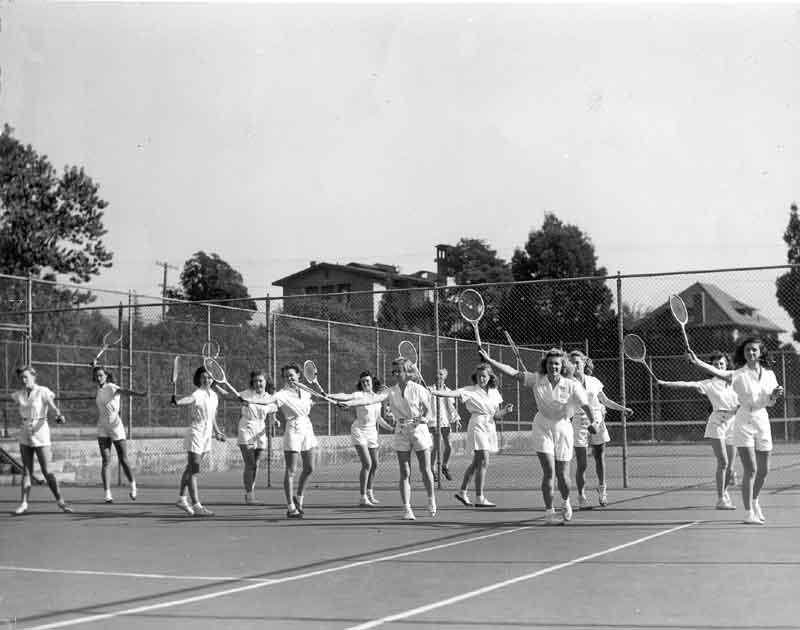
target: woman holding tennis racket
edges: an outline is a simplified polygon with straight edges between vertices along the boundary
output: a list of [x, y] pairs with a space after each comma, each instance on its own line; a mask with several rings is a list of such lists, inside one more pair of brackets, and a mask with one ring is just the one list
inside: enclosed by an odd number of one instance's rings
[[741, 489], [745, 515], [743, 520], [744, 524], [763, 524], [766, 520], [759, 502], [759, 496], [769, 469], [769, 459], [772, 448], [772, 439], [767, 407], [772, 407], [783, 394], [783, 388], [778, 383], [774, 373], [770, 368], [770, 362], [765, 344], [759, 337], [752, 336], [744, 339], [736, 348], [733, 359], [735, 370], [723, 370], [702, 361], [691, 351], [689, 357], [691, 362], [719, 378], [731, 378], [731, 387], [738, 397], [739, 407], [733, 420], [733, 440], [743, 467]]
[[431, 390], [434, 396], [444, 398], [448, 401], [457, 398], [463, 402], [470, 413], [466, 443], [468, 448], [473, 454], [472, 461], [465, 471], [459, 491], [453, 496], [465, 506], [473, 506], [468, 494], [468, 487], [474, 473], [476, 497], [474, 507], [497, 507], [484, 496], [484, 487], [488, 468], [489, 454], [498, 452], [498, 443], [495, 422], [513, 410], [513, 404], [504, 405], [497, 387], [497, 379], [490, 366], [484, 363], [478, 365], [471, 376], [473, 385], [458, 389], [445, 391], [441, 389]]
[[277, 406], [273, 397], [274, 385], [263, 370], [255, 370], [250, 372], [250, 387], [238, 394], [243, 403], [238, 428], [238, 443], [244, 463], [243, 482], [246, 504], [255, 504], [256, 500], [254, 494], [259, 462], [267, 447], [267, 432], [270, 426], [277, 423], [274, 415], [277, 411]]
[[[586, 392], [580, 384], [567, 376], [568, 359], [562, 350], [554, 348], [545, 353], [541, 361], [538, 372], [519, 371], [512, 367], [492, 359], [481, 349], [481, 358], [499, 371], [525, 385], [532, 388], [538, 408], [532, 427], [534, 445], [543, 473], [541, 488], [545, 506], [545, 524], [556, 525], [571, 520], [573, 511], [569, 498], [569, 463], [572, 459], [573, 445], [573, 431], [569, 421], [577, 409], [582, 409], [589, 421], [589, 431], [594, 433], [597, 420], [587, 398]], [[563, 517], [553, 509], [554, 485], [554, 476], [563, 500]]]
[[113, 499], [108, 474], [110, 463], [112, 443], [117, 454], [118, 461], [130, 485], [129, 494], [131, 500], [136, 500], [137, 496], [136, 482], [127, 458], [126, 437], [124, 425], [120, 416], [120, 406], [121, 396], [143, 395], [136, 392], [122, 388], [115, 383], [112, 375], [106, 368], [97, 365], [95, 360], [92, 365], [92, 376], [97, 388], [95, 400], [98, 411], [98, 441], [101, 457], [101, 479], [103, 484], [105, 503], [113, 503]]
[[588, 449], [591, 444], [598, 482], [599, 506], [607, 506], [608, 500], [605, 479], [605, 444], [610, 441], [610, 436], [604, 420], [604, 407], [616, 410], [629, 416], [633, 414], [633, 410], [625, 407], [609, 399], [603, 391], [603, 383], [593, 375], [593, 364], [590, 358], [577, 349], [569, 352], [569, 359], [573, 367], [572, 378], [579, 382], [586, 392], [589, 405], [593, 410], [596, 422], [594, 433], [590, 432], [590, 420], [580, 407], [576, 408], [572, 420], [574, 448], [577, 463], [576, 470], [576, 485], [578, 492], [578, 505], [580, 509], [588, 509], [590, 504], [585, 494], [585, 475], [588, 464]]
[[[195, 371], [193, 381], [197, 389], [190, 395], [179, 399], [173, 395], [171, 401], [172, 406], [189, 406], [191, 422], [184, 439], [184, 446], [187, 453], [187, 464], [182, 475], [179, 493], [179, 499], [176, 506], [188, 514], [202, 517], [213, 516], [213, 512], [204, 506], [200, 501], [197, 479], [200, 471], [200, 465], [205, 456], [211, 449], [212, 438], [224, 441], [225, 437], [215, 421], [218, 407], [218, 397], [213, 388], [215, 382], [213, 376], [206, 367], [202, 366]], [[186, 495], [187, 488], [192, 502], [188, 502]]]
[[[712, 449], [717, 463], [715, 476], [717, 497], [716, 510], [731, 510], [736, 509], [728, 493], [728, 487], [733, 485], [733, 465], [735, 458], [733, 426], [739, 403], [738, 397], [728, 379], [716, 375], [712, 378], [700, 381], [657, 381], [660, 386], [688, 389], [693, 389], [708, 398], [713, 408], [705, 429], [704, 437], [711, 440]], [[729, 360], [723, 352], [713, 352], [710, 359], [710, 365], [720, 372], [728, 372]]]
[[41, 471], [61, 510], [66, 513], [73, 513], [72, 509], [64, 500], [60, 492], [58, 481], [54, 474], [48, 471], [51, 458], [51, 444], [50, 431], [47, 419], [48, 411], [52, 410], [55, 414], [55, 421], [61, 425], [65, 420], [54, 401], [55, 395], [50, 389], [36, 384], [36, 371], [31, 365], [18, 368], [17, 373], [23, 386], [20, 390], [13, 392], [10, 397], [19, 407], [22, 423], [19, 438], [20, 454], [24, 470], [21, 488], [21, 502], [12, 514], [19, 516], [28, 512], [34, 465], [34, 455], [38, 460]]
[[[378, 465], [378, 425], [387, 430], [392, 431], [393, 427], [382, 419], [381, 412], [384, 405], [380, 402], [371, 402], [362, 406], [355, 407], [356, 420], [351, 424], [351, 442], [355, 448], [361, 464], [361, 469], [359, 475], [360, 499], [359, 506], [372, 507], [379, 503], [374, 494], [373, 484]], [[376, 392], [382, 389], [380, 381], [372, 376], [369, 371], [362, 371], [359, 376], [359, 380], [356, 386], [356, 391], [350, 394], [331, 394], [331, 398], [343, 403], [354, 401], [371, 400]]]
[[[285, 426], [283, 438], [283, 447], [285, 460], [284, 489], [287, 506], [286, 516], [290, 519], [302, 518], [304, 511], [304, 491], [308, 480], [313, 471], [315, 450], [318, 444], [309, 415], [312, 405], [311, 394], [304, 388], [300, 387], [300, 367], [294, 362], [281, 367], [281, 375], [284, 380], [284, 387], [274, 395], [275, 401], [285, 418]], [[296, 495], [294, 491], [294, 478], [297, 468], [301, 463], [302, 469], [298, 482]]]

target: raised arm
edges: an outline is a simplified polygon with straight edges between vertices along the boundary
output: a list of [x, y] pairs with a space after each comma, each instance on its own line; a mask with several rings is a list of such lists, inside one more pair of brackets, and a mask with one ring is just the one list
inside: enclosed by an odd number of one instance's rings
[[687, 355], [688, 360], [693, 364], [717, 377], [730, 380], [735, 370], [721, 370], [699, 359], [693, 351], [690, 351]]
[[484, 351], [480, 349], [479, 353], [482, 360], [489, 364], [503, 374], [512, 378], [513, 378], [521, 383], [524, 383], [527, 372], [518, 370], [510, 366], [493, 359]]
[[656, 380], [657, 384], [660, 386], [664, 386], [685, 389], [693, 389], [701, 393], [703, 393], [697, 382], [689, 381], [686, 382], [682, 381], [670, 381]]

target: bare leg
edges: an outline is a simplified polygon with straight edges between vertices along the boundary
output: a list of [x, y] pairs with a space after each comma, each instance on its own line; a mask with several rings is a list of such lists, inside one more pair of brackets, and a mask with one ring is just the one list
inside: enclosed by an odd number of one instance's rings
[[537, 456], [539, 460], [542, 470], [542, 476], [541, 489], [545, 507], [548, 511], [553, 508], [554, 480], [554, 471], [555, 467], [554, 456], [546, 453], [537, 452]]
[[717, 495], [718, 499], [722, 500], [726, 484], [726, 474], [729, 469], [728, 453], [725, 447], [724, 440], [718, 439], [711, 439], [711, 444], [716, 460], [716, 469], [715, 476]]
[[576, 468], [576, 485], [579, 496], [584, 496], [585, 480], [585, 474], [588, 466], [587, 447], [576, 446], [574, 449], [577, 463]]
[[48, 465], [51, 458], [51, 446], [43, 446], [41, 447], [36, 447], [35, 450], [39, 463], [41, 472], [45, 478], [50, 489], [56, 500], [60, 503], [63, 501], [60, 493], [58, 481], [53, 473], [49, 472]]
[[741, 491], [744, 509], [748, 511], [752, 509], [752, 501], [754, 488], [755, 466], [755, 452], [753, 447], [739, 447], [738, 452], [743, 468], [743, 472], [741, 486]]
[[410, 484], [410, 451], [397, 451], [397, 455], [400, 475], [399, 484], [399, 488], [403, 505], [406, 507], [410, 507], [410, 495], [411, 491]]

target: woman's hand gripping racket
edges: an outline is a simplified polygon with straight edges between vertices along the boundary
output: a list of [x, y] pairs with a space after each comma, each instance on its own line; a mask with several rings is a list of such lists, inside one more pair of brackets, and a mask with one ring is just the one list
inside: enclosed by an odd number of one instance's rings
[[400, 357], [412, 363], [413, 367], [423, 386], [427, 389], [428, 387], [421, 373], [421, 371], [417, 363], [418, 361], [418, 353], [414, 345], [409, 341], [401, 341], [398, 347], [398, 352]]
[[635, 334], [627, 334], [623, 340], [623, 347], [625, 356], [631, 360], [642, 364], [654, 380], [658, 381], [658, 379], [645, 361], [646, 353], [646, 347], [642, 338]]
[[669, 300], [669, 304], [673, 317], [680, 325], [687, 352], [691, 353], [689, 342], [685, 327], [688, 322], [688, 312], [684, 301], [677, 295], [670, 295]]
[[519, 367], [521, 367], [523, 371], [527, 372], [528, 371], [522, 359], [520, 354], [519, 349], [513, 340], [509, 332], [508, 331], [504, 331], [505, 336], [512, 351], [516, 358]]
[[95, 365], [106, 351], [111, 347], [122, 341], [123, 337], [121, 333], [117, 334], [113, 329], [105, 334], [102, 341], [102, 347], [93, 360], [92, 365]]
[[458, 302], [459, 313], [464, 319], [472, 325], [479, 350], [481, 349], [481, 342], [479, 330], [479, 322], [485, 311], [484, 301], [478, 292], [473, 289], [466, 289], [459, 295]]
[[335, 405], [338, 405], [340, 401], [338, 401], [326, 395], [326, 394], [309, 387], [298, 381], [291, 384], [302, 390], [307, 392], [313, 396], [324, 400]]

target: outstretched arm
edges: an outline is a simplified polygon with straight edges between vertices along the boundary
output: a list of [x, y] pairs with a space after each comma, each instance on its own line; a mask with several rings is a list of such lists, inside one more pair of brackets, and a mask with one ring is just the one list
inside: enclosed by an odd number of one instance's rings
[[360, 407], [383, 402], [388, 398], [388, 392], [383, 392], [381, 393], [369, 395], [355, 399], [340, 401], [339, 406], [345, 408]]
[[459, 394], [458, 390], [447, 390], [449, 391], [430, 389], [430, 393], [435, 396], [445, 398], [460, 398], [460, 394]]
[[624, 407], [620, 404], [615, 402], [610, 399], [601, 391], [597, 399], [606, 407], [610, 409], [618, 411], [628, 416], [633, 415], [633, 409], [626, 407]]
[[721, 370], [699, 359], [695, 353], [691, 351], [687, 354], [688, 359], [691, 363], [712, 374], [721, 378], [727, 379], [729, 380], [732, 376], [735, 370]]
[[521, 383], [524, 383], [526, 372], [524, 371], [520, 371], [508, 365], [492, 359], [485, 351], [481, 350], [479, 353], [483, 361], [489, 364], [503, 374], [512, 378], [513, 378]]

